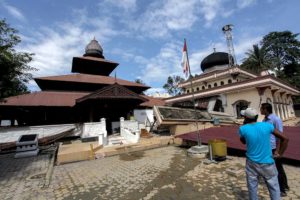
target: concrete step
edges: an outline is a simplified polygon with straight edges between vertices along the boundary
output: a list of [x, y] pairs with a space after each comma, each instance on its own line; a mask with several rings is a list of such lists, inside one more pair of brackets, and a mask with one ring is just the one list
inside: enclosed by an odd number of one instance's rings
[[117, 145], [124, 144], [128, 144], [128, 143], [124, 137], [120, 136], [109, 136], [108, 139], [108, 145]]

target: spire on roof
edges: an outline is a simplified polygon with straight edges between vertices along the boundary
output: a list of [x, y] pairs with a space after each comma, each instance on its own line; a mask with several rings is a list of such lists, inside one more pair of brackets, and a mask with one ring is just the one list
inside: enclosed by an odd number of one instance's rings
[[89, 56], [101, 58], [104, 58], [103, 54], [103, 50], [101, 46], [96, 39], [94, 35], [94, 39], [86, 46], [85, 50], [85, 54], [82, 56]]

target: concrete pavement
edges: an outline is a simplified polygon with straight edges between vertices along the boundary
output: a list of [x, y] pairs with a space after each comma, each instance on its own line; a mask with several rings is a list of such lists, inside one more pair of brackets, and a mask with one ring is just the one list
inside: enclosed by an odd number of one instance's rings
[[[145, 200], [152, 199], [157, 199], [161, 200], [168, 199], [226, 199], [247, 199], [247, 189], [244, 170], [245, 158], [239, 157], [229, 157], [226, 161], [215, 164], [205, 165], [199, 159], [186, 156], [186, 149], [173, 146], [158, 148], [145, 151], [133, 152], [96, 160], [79, 162], [56, 166], [54, 166], [49, 186], [45, 186], [47, 174], [51, 166], [51, 158], [50, 154], [42, 154], [37, 157], [18, 159], [12, 159], [13, 154], [0, 155], [0, 199], [89, 199], [118, 199], [127, 200], [141, 199]], [[289, 179], [290, 190], [286, 199], [300, 199], [300, 168], [292, 166], [284, 165]], [[259, 191], [260, 199], [268, 199], [268, 193], [266, 187], [262, 182], [259, 187]], [[228, 168], [236, 171], [241, 170], [241, 172], [236, 176], [227, 172]]]

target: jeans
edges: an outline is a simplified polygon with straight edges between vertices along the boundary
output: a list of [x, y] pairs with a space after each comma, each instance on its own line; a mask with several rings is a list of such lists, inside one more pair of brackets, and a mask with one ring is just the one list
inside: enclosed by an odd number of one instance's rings
[[[281, 192], [285, 192], [286, 189], [289, 188], [288, 183], [287, 177], [285, 171], [283, 167], [282, 159], [280, 158], [276, 158], [275, 161], [276, 166], [278, 173], [278, 178], [280, 189]], [[272, 150], [273, 154], [275, 150]]]
[[249, 192], [249, 199], [252, 200], [258, 200], [258, 196], [257, 192], [258, 188], [258, 180], [259, 176], [263, 177], [264, 180], [268, 188], [271, 200], [279, 200], [280, 198], [280, 190], [277, 175], [278, 177], [278, 173], [275, 164], [262, 164], [256, 163], [248, 159], [247, 158], [246, 165], [246, 170], [247, 184]]

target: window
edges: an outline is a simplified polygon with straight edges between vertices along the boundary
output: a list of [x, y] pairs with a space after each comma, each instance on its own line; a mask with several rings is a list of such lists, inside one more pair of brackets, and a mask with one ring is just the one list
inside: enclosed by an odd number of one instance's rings
[[208, 88], [211, 88], [211, 85], [209, 83]]
[[222, 101], [219, 99], [217, 99], [214, 107], [213, 111], [222, 112], [224, 112], [224, 107], [223, 109]]
[[217, 83], [214, 83], [214, 87], [217, 87], [218, 86]]
[[199, 91], [199, 87], [197, 87], [196, 90]]
[[232, 80], [230, 78], [228, 81], [228, 84], [232, 83]]
[[244, 100], [239, 100], [237, 101], [233, 104], [234, 109], [236, 113], [237, 118], [242, 118], [241, 113], [240, 115], [241, 110], [245, 110], [250, 104], [251, 103]]
[[222, 80], [220, 84], [223, 85], [224, 85], [224, 82]]
[[205, 90], [205, 86], [202, 86], [202, 90]]
[[189, 90], [186, 90], [186, 93], [189, 93]]

